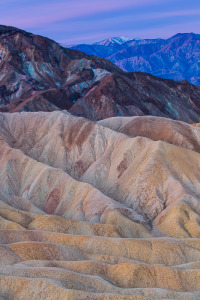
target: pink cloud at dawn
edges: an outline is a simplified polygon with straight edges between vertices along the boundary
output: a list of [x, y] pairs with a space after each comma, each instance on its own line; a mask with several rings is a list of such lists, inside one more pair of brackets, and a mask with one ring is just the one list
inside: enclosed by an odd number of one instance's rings
[[[54, 1], [48, 4], [44, 3], [36, 4], [32, 4], [28, 7], [20, 7], [12, 11], [12, 7], [9, 15], [1, 16], [1, 23], [7, 25], [15, 23], [18, 24], [14, 26], [22, 27], [24, 26], [31, 27], [39, 27], [40, 25], [63, 20], [68, 20], [84, 16], [88, 16], [94, 14], [104, 12], [116, 11], [122, 9], [140, 7], [149, 3], [149, 0], [126, 0], [122, 1], [106, 0], [97, 1], [91, 0], [85, 0], [83, 1]], [[151, 3], [155, 4], [164, 2], [164, 0], [151, 0]], [[38, 14], [35, 16], [34, 12]]]
[[196, 0], [175, 0], [167, 0], [109, 0], [74, 0], [76, 1], [69, 0], [65, 1], [57, 0], [34, 0], [27, 1], [25, 0], [1, 0], [0, 20], [1, 24], [14, 26], [23, 29], [52, 38], [59, 42], [65, 41], [67, 43], [94, 42], [100, 39], [115, 35], [127, 35], [134, 38], [135, 37], [147, 38], [167, 36], [175, 34], [180, 31], [185, 32], [193, 31], [197, 33], [198, 27], [192, 24], [198, 22], [200, 14], [200, 2]]

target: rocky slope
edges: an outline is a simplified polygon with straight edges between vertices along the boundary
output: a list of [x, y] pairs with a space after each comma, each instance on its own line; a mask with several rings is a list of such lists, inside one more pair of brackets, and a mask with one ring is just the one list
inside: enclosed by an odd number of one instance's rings
[[155, 77], [145, 73], [130, 73], [121, 75], [113, 73], [102, 79], [100, 83], [94, 87], [82, 98], [77, 100], [75, 104], [68, 110], [76, 115], [85, 117], [94, 120], [98, 120], [115, 116], [135, 116], [150, 115], [168, 117], [177, 120], [182, 120], [189, 123], [199, 122], [200, 116], [200, 87], [192, 85], [187, 82], [177, 82], [170, 80], [166, 80]]
[[4, 26], [0, 26], [0, 103], [1, 111], [30, 110], [43, 110], [67, 109], [72, 106], [74, 101], [78, 98], [82, 96], [105, 75], [110, 72], [122, 72], [110, 62], [96, 57], [91, 57], [78, 51], [64, 48], [55, 42], [47, 38], [29, 33], [16, 28]]
[[52, 40], [23, 31], [12, 27], [0, 26], [0, 112], [6, 112], [29, 111], [50, 111], [66, 109], [75, 115], [82, 116], [94, 120], [98, 120], [110, 117], [119, 116], [150, 115], [167, 117], [191, 123], [200, 122], [200, 87], [192, 85], [186, 81], [180, 82], [175, 82], [172, 80], [166, 80], [143, 73], [128, 73], [124, 72], [109, 61], [104, 59], [88, 55], [79, 51], [63, 48]]
[[187, 80], [194, 84], [200, 85], [200, 34], [186, 33], [184, 34], [178, 34], [168, 39], [145, 39], [141, 40], [135, 39], [122, 44], [116, 43], [111, 39], [112, 43], [106, 42], [95, 43], [94, 45], [86, 45], [84, 44], [73, 46], [73, 48], [84, 52], [90, 54], [96, 55], [110, 60], [125, 71], [132, 72], [138, 71], [142, 72], [146, 72], [159, 77], [177, 80]]
[[65, 111], [58, 112], [16, 113], [10, 114], [0, 113], [0, 205], [0, 294], [3, 299], [161, 299], [200, 299], [200, 282], [200, 199], [200, 127], [164, 118], [146, 117], [113, 118], [95, 122], [73, 116]]

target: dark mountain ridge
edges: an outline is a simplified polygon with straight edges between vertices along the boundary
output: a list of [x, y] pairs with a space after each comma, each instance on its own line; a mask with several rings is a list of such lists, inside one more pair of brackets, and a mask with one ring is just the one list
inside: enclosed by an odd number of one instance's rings
[[64, 48], [57, 43], [47, 38], [29, 33], [13, 27], [0, 26], [0, 112], [29, 111], [50, 111], [63, 109], [67, 110], [75, 115], [82, 116], [94, 120], [98, 120], [110, 117], [117, 116], [151, 115], [169, 117], [174, 119], [181, 120], [191, 123], [200, 122], [200, 87], [193, 85], [186, 81], [175, 81], [167, 79], [163, 79], [142, 72], [130, 73], [125, 72], [108, 60], [90, 55], [84, 53], [76, 50]]

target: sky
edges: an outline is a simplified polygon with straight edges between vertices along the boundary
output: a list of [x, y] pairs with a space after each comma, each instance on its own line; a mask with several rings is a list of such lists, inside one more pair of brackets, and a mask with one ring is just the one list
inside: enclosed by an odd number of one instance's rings
[[179, 33], [192, 32], [200, 34], [200, 0], [64, 0], [0, 0], [0, 24], [14, 26], [26, 30], [30, 32], [48, 37], [62, 44], [66, 45], [88, 43], [90, 44], [110, 37], [125, 36], [132, 38], [167, 38]]

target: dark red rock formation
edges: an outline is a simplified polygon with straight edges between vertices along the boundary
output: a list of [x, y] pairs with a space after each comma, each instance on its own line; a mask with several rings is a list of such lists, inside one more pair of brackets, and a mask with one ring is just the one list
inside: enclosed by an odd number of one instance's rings
[[149, 115], [169, 117], [173, 119], [182, 120], [186, 121], [190, 123], [194, 120], [199, 120], [200, 106], [200, 87], [195, 86], [186, 81], [182, 82], [176, 82], [172, 80], [166, 80], [144, 73], [130, 73], [118, 74], [114, 73], [105, 78], [96, 86], [86, 94], [83, 98], [78, 100], [70, 109], [71, 112], [80, 116], [85, 116], [90, 119], [97, 120], [115, 116], [126, 116]]
[[115, 116], [125, 116], [146, 115], [163, 116], [192, 123], [200, 122], [200, 87], [193, 85], [186, 81], [176, 82], [172, 80], [166, 80], [144, 73], [125, 73], [108, 60], [88, 55], [79, 51], [65, 48], [50, 39], [32, 34], [13, 27], [0, 26], [0, 111], [4, 112], [27, 111], [49, 111], [65, 109], [76, 115], [82, 116], [93, 120], [97, 120]]

